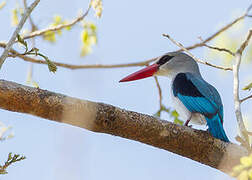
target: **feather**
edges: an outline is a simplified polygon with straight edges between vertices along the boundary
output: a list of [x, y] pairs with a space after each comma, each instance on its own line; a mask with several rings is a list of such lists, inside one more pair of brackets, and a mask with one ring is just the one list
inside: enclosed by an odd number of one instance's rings
[[205, 118], [210, 132], [213, 136], [226, 142], [230, 142], [227, 137], [223, 128], [223, 107], [220, 96], [217, 90], [212, 86], [202, 79], [200, 75], [189, 73], [179, 73], [175, 78], [172, 85], [172, 88], [174, 96], [179, 98], [179, 99], [191, 113], [198, 113], [202, 114]]

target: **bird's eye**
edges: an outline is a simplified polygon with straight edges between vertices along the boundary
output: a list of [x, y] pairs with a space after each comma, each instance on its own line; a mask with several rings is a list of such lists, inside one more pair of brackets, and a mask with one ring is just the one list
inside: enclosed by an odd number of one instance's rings
[[159, 65], [163, 65], [164, 64], [174, 57], [174, 56], [165, 55], [159, 59], [157, 63]]

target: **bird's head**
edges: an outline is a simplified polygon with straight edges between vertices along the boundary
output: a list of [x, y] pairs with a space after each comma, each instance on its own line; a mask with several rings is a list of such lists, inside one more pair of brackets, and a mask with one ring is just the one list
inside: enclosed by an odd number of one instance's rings
[[199, 74], [199, 69], [197, 64], [193, 58], [186, 54], [181, 52], [171, 52], [159, 57], [155, 63], [147, 67], [129, 75], [121, 80], [119, 81], [122, 82], [132, 81], [145, 78], [156, 75], [159, 76], [163, 76], [174, 77], [176, 74], [184, 72], [188, 72], [195, 73]]

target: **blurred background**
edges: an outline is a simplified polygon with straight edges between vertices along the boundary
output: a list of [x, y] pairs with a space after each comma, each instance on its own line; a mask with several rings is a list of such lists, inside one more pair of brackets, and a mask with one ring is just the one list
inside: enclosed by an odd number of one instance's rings
[[[0, 143], [0, 163], [5, 162], [9, 152], [25, 155], [27, 159], [8, 168], [8, 174], [3, 176], [4, 180], [23, 179], [52, 180], [58, 179], [65, 180], [71, 179], [78, 180], [96, 180], [105, 179], [114, 180], [143, 179], [147, 180], [162, 179], [230, 179], [227, 175], [217, 170], [172, 153], [137, 142], [105, 134], [94, 133], [86, 130], [68, 125], [53, 122], [29, 115], [11, 112], [0, 109], [0, 121], [7, 126], [12, 126], [13, 138]], [[126, 0], [128, 1], [103, 1], [103, 13], [101, 18], [97, 19], [91, 10], [85, 20], [92, 22], [97, 26], [97, 45], [92, 46], [92, 52], [81, 58], [81, 33], [84, 28], [80, 25], [76, 25], [69, 31], [63, 30], [61, 35], [57, 34], [55, 43], [44, 40], [40, 37], [36, 38], [35, 44], [37, 48], [52, 60], [72, 64], [116, 64], [143, 61], [177, 49], [168, 39], [162, 37], [162, 33], [167, 33], [184, 45], [191, 45], [200, 41], [197, 37], [207, 38], [224, 25], [230, 22], [244, 12], [250, 4], [252, 0], [234, 1], [223, 0], [201, 1], [197, 0], [185, 1], [181, 0], [173, 1], [142, 1]], [[72, 70], [59, 67], [56, 73], [49, 72], [46, 65], [33, 64], [32, 80], [36, 82], [40, 88], [87, 100], [106, 103], [130, 110], [152, 115], [159, 110], [158, 91], [153, 77], [139, 81], [119, 84], [119, 80], [126, 75], [141, 68], [135, 67], [112, 69], [88, 69]], [[237, 134], [237, 124], [235, 118], [232, 91], [232, 73], [219, 70], [206, 66], [200, 65], [203, 77], [217, 88], [221, 95], [224, 106], [224, 129], [233, 143]], [[81, 9], [85, 11], [88, 6], [89, 0], [53, 1], [46, 0], [40, 2], [38, 6], [32, 13], [32, 18], [39, 29], [46, 28], [52, 22], [55, 15], [60, 15], [63, 19], [70, 20], [76, 17]], [[26, 84], [30, 63], [17, 58], [7, 58], [0, 72], [1, 79], [12, 81], [22, 84]], [[212, 43], [222, 46], [226, 46], [232, 49], [244, 39], [246, 33], [251, 25], [251, 19], [245, 19]], [[0, 10], [0, 40], [8, 40], [15, 27], [11, 26], [11, 19], [14, 7], [23, 6], [23, 1], [7, 1], [5, 7]], [[216, 64], [230, 66], [231, 59], [225, 55], [217, 54], [203, 47], [191, 51], [196, 56]], [[245, 86], [252, 80], [251, 71], [250, 56], [247, 57], [241, 67], [241, 87]], [[172, 106], [170, 97], [169, 80], [165, 78], [159, 78], [164, 98], [164, 104], [168, 107]], [[242, 106], [243, 114], [249, 126], [251, 119], [251, 101], [247, 101]], [[161, 118], [171, 121], [170, 116], [162, 112]], [[24, 29], [29, 29], [31, 25], [27, 22]], [[242, 91], [242, 98], [250, 93]], [[20, 52], [25, 48], [19, 47]], [[1, 54], [4, 49], [0, 49]]]

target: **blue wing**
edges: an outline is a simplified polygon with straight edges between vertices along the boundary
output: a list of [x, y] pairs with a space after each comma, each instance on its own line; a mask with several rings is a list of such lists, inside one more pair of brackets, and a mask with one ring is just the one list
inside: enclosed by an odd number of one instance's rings
[[223, 123], [223, 108], [220, 96], [217, 90], [212, 86], [203, 80], [201, 76], [190, 73], [179, 73], [174, 79], [172, 87], [174, 96], [179, 98], [180, 100], [190, 112], [195, 113], [199, 113], [203, 115], [206, 119], [209, 129], [210, 133], [215, 137], [227, 142], [229, 141], [224, 131], [222, 123]]

